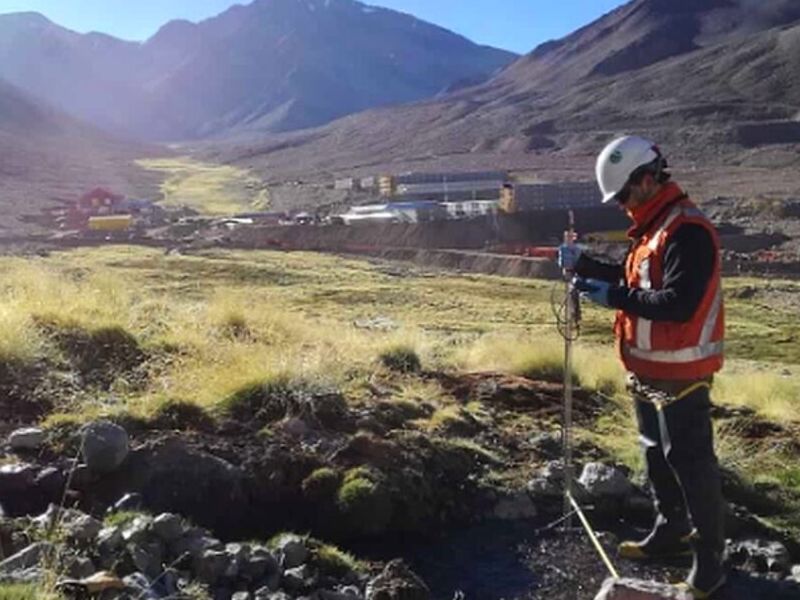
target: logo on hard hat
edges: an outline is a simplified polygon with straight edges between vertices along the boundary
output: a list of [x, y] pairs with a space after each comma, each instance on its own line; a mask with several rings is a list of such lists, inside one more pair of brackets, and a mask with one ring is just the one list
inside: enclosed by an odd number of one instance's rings
[[611, 154], [610, 158], [610, 162], [613, 164], [617, 164], [621, 162], [623, 158], [623, 154], [620, 150], [616, 150]]

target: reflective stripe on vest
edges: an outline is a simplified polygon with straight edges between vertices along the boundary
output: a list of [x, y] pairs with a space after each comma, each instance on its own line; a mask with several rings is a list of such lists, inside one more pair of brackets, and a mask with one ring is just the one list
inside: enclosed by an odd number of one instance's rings
[[[667, 363], [684, 364], [702, 360], [723, 354], [724, 341], [711, 342], [720, 313], [723, 299], [721, 287], [718, 287], [710, 309], [702, 328], [698, 345], [676, 350], [652, 350], [653, 321], [640, 317], [636, 321], [636, 347], [623, 342], [623, 350], [632, 357], [656, 363]], [[670, 213], [648, 243], [648, 247], [653, 253], [657, 250], [667, 230], [675, 221], [681, 215], [691, 218], [706, 218], [700, 209], [677, 206]], [[645, 258], [638, 267], [639, 289], [652, 289], [650, 258]]]
[[668, 363], [681, 364], [690, 363], [720, 355], [724, 352], [724, 341], [719, 341], [703, 345], [671, 351], [662, 351], [644, 350], [627, 345], [624, 346], [624, 351], [636, 358], [658, 363]]
[[[659, 229], [652, 237], [648, 243], [648, 246], [651, 251], [655, 251], [658, 248], [661, 238], [672, 224], [684, 210], [681, 206], [676, 206], [669, 214]], [[686, 209], [687, 214], [689, 209]]]

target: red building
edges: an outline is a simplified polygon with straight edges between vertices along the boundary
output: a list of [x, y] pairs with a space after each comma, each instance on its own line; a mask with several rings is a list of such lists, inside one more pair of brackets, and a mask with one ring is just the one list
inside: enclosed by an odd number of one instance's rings
[[125, 197], [114, 193], [104, 188], [95, 188], [79, 198], [75, 206], [76, 211], [84, 214], [87, 216], [97, 216], [113, 214], [119, 211], [124, 211]]

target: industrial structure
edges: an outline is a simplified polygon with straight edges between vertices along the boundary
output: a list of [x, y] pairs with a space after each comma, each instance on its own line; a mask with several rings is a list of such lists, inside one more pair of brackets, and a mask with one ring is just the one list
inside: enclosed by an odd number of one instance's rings
[[481, 171], [477, 172], [415, 173], [335, 180], [335, 189], [365, 192], [372, 198], [380, 198], [381, 202], [352, 207], [349, 212], [338, 216], [337, 222], [349, 224], [376, 222], [419, 222], [446, 219], [460, 219], [538, 211], [557, 211], [591, 209], [613, 210], [613, 207], [603, 207], [599, 190], [595, 181], [566, 182], [516, 183], [507, 171]]

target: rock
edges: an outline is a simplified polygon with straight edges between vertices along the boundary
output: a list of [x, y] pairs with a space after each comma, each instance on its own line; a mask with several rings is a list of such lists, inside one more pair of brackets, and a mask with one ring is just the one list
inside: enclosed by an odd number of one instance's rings
[[537, 509], [532, 499], [526, 491], [521, 490], [512, 493], [500, 499], [495, 506], [492, 515], [495, 518], [502, 520], [514, 520], [531, 519], [536, 517], [538, 513]]
[[3, 507], [5, 514], [13, 517], [40, 513], [45, 510], [51, 501], [57, 501], [58, 494], [48, 493], [36, 482], [41, 470], [34, 465], [22, 463], [0, 465], [0, 503]]
[[41, 428], [24, 428], [18, 429], [11, 433], [9, 437], [9, 443], [12, 449], [16, 451], [37, 450], [42, 446], [45, 440], [45, 433]]
[[319, 600], [360, 600], [362, 597], [359, 590], [354, 586], [347, 587], [344, 587], [337, 591], [321, 590], [317, 593]]
[[128, 590], [130, 591], [137, 600], [159, 600], [160, 596], [152, 589], [150, 580], [143, 574], [136, 572], [138, 573], [133, 573], [123, 578], [123, 582]]
[[137, 545], [145, 543], [151, 530], [153, 521], [151, 517], [144, 515], [138, 515], [130, 522], [123, 527], [122, 532], [122, 538], [127, 543]]
[[112, 507], [109, 512], [136, 511], [141, 510], [143, 501], [141, 494], [137, 493], [127, 493], [120, 498]]
[[747, 569], [762, 573], [777, 573], [783, 575], [789, 573], [791, 566], [790, 554], [787, 548], [781, 543], [776, 541], [754, 540], [747, 540], [729, 545], [728, 553], [729, 559], [733, 565], [745, 567]]
[[149, 542], [142, 545], [128, 544], [128, 550], [133, 563], [138, 570], [152, 579], [158, 578], [163, 569], [162, 565], [163, 561], [163, 548], [158, 542]]
[[98, 549], [101, 555], [108, 555], [113, 553], [122, 547], [124, 541], [120, 526], [111, 526], [103, 528], [98, 534], [97, 539]]
[[285, 569], [291, 569], [302, 565], [308, 558], [309, 552], [303, 540], [300, 536], [286, 534], [281, 536], [276, 546], [281, 566]]
[[63, 493], [64, 488], [66, 481], [64, 474], [61, 470], [55, 467], [46, 467], [39, 472], [34, 481], [34, 485], [40, 489], [47, 495], [59, 495]]
[[255, 600], [291, 600], [291, 596], [282, 591], [274, 592], [268, 588], [264, 587], [259, 589], [255, 592]]
[[7, 558], [0, 563], [0, 579], [13, 575], [14, 572], [33, 568], [38, 566], [42, 559], [46, 554], [54, 551], [54, 545], [47, 542], [37, 542], [27, 547], [21, 551]]
[[595, 600], [692, 600], [692, 595], [681, 592], [675, 587], [670, 585], [648, 581], [629, 579], [616, 579], [610, 578], [605, 581], [599, 593], [595, 596]]
[[[276, 574], [280, 575], [280, 569], [278, 561], [267, 548], [260, 546], [252, 546], [250, 553], [250, 557], [240, 567], [240, 575], [246, 579], [253, 582], [261, 581], [264, 577]], [[278, 581], [272, 590], [277, 589]]]
[[101, 474], [111, 473], [117, 470], [127, 458], [129, 451], [129, 438], [125, 429], [108, 421], [101, 420], [90, 423], [82, 429], [83, 439], [82, 449], [85, 462], [92, 471]]
[[366, 600], [430, 600], [431, 596], [430, 590], [422, 580], [405, 565], [402, 560], [397, 559], [388, 563], [381, 574], [369, 581], [366, 587]]
[[284, 572], [282, 580], [283, 587], [290, 592], [299, 592], [314, 587], [316, 578], [314, 570], [307, 564], [294, 568], [288, 569]]
[[90, 516], [82, 513], [74, 514], [78, 511], [64, 511], [62, 518], [62, 524], [68, 537], [79, 542], [87, 542], [95, 539], [102, 529], [102, 523]]
[[800, 565], [794, 565], [791, 569], [789, 577], [790, 580], [795, 582], [800, 583]]
[[23, 463], [16, 463], [14, 464], [6, 464], [0, 466], [0, 489], [7, 491], [24, 491], [33, 485], [35, 480], [39, 472], [35, 466]]
[[165, 542], [172, 542], [180, 538], [184, 530], [183, 522], [180, 516], [169, 513], [162, 513], [155, 518], [152, 524], [153, 533]]
[[618, 469], [601, 463], [588, 463], [584, 467], [580, 477], [579, 482], [586, 492], [593, 498], [602, 498], [606, 497], [615, 498], [623, 498], [629, 495], [633, 490], [633, 486], [624, 473]]
[[90, 488], [97, 481], [98, 477], [97, 473], [93, 472], [86, 464], [79, 464], [72, 470], [71, 489], [80, 491], [84, 491]]
[[253, 596], [248, 592], [247, 591], [243, 591], [241, 592], [237, 592], [232, 595], [231, 600], [252, 600]]
[[563, 465], [561, 461], [550, 461], [538, 471], [535, 477], [529, 481], [526, 487], [529, 493], [534, 497], [542, 497], [549, 498], [562, 496], [564, 481]]
[[209, 550], [222, 549], [222, 544], [218, 539], [208, 536], [203, 530], [195, 528], [187, 532], [172, 544], [173, 553], [178, 556], [186, 554], [194, 559], [201, 557], [203, 553]]
[[131, 452], [124, 468], [109, 478], [110, 482], [119, 485], [120, 489], [135, 490], [146, 499], [146, 506], [155, 513], [168, 512], [178, 513], [187, 519], [213, 531], [224, 531], [233, 538], [239, 533], [246, 536], [248, 519], [242, 518], [252, 505], [252, 499], [246, 488], [247, 477], [243, 469], [217, 456], [190, 446], [185, 440], [171, 437], [152, 441]]
[[226, 575], [231, 565], [231, 560], [229, 555], [225, 551], [213, 550], [205, 550], [199, 557], [195, 559], [194, 566], [194, 570], [196, 575], [199, 580], [210, 585], [214, 584], [222, 577]]
[[96, 571], [94, 564], [89, 558], [77, 556], [79, 557], [74, 557], [65, 564], [66, 571], [69, 577], [75, 579], [81, 579], [89, 577], [95, 573]]

